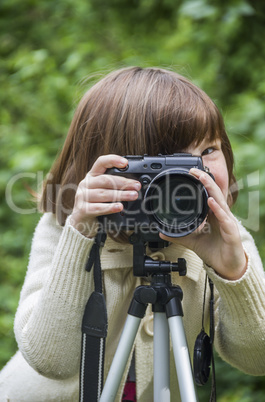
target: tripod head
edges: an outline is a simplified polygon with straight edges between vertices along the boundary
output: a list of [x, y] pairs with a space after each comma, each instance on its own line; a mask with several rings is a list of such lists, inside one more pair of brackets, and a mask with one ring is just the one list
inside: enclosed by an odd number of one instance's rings
[[130, 237], [130, 243], [133, 244], [133, 271], [135, 276], [144, 277], [151, 275], [171, 273], [172, 271], [179, 272], [180, 276], [186, 276], [186, 261], [182, 258], [178, 258], [178, 263], [173, 263], [169, 261], [155, 261], [150, 257], [146, 256], [146, 250], [147, 244], [152, 250], [164, 248], [168, 246], [168, 242], [163, 240], [159, 237], [158, 233], [154, 233], [148, 232], [146, 233], [142, 232], [134, 233]]

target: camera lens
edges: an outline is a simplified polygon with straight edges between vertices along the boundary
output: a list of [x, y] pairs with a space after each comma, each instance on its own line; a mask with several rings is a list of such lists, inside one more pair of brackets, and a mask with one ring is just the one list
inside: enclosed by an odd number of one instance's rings
[[197, 199], [196, 192], [197, 194], [197, 187], [192, 183], [187, 183], [185, 180], [184, 182], [182, 177], [175, 176], [170, 179], [169, 183], [166, 183], [166, 179], [162, 180], [159, 184], [159, 188], [156, 189], [156, 195], [159, 195], [159, 191], [161, 194], [161, 201], [158, 196], [154, 198], [153, 207], [153, 211], [156, 215], [159, 220], [163, 222], [164, 221], [171, 222], [177, 217], [179, 222], [184, 222], [188, 220], [192, 220], [195, 212], [198, 206], [196, 201]]
[[150, 184], [145, 194], [145, 205], [150, 222], [156, 222], [159, 231], [172, 237], [178, 237], [187, 235], [196, 229], [206, 218], [208, 210], [207, 200], [208, 196], [206, 190], [201, 182], [187, 172], [175, 169], [171, 169], [160, 174], [155, 177]]

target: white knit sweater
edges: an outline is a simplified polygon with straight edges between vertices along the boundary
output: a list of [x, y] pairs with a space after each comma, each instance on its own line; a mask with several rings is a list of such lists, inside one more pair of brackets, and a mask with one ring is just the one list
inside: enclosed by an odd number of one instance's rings
[[[93, 275], [84, 269], [93, 241], [84, 237], [67, 222], [64, 228], [57, 224], [54, 215], [46, 212], [41, 219], [35, 231], [27, 274], [25, 279], [15, 320], [15, 332], [19, 351], [0, 373], [0, 401], [23, 402], [78, 401], [79, 373], [81, 342], [81, 324], [84, 308], [93, 288]], [[176, 272], [172, 274], [173, 282], [181, 286], [184, 295], [183, 302], [184, 316], [183, 320], [189, 348], [192, 354], [195, 340], [201, 329], [205, 269], [215, 285], [215, 322], [216, 326], [215, 347], [221, 357], [232, 365], [247, 373], [254, 375], [265, 375], [265, 277], [261, 261], [253, 240], [249, 233], [239, 224], [242, 241], [248, 257], [248, 268], [241, 280], [233, 281], [224, 280], [208, 267], [192, 252], [181, 246], [171, 245], [163, 250], [149, 254], [155, 259], [176, 261], [181, 257], [187, 260], [187, 275], [180, 278]], [[108, 238], [101, 255], [103, 274], [103, 284], [108, 313], [108, 335], [106, 345], [105, 376], [108, 372], [126, 318], [127, 312], [135, 287], [143, 283], [143, 279], [134, 277], [132, 270], [132, 246], [119, 244]], [[153, 337], [151, 308], [148, 307], [147, 313], [140, 326], [135, 343], [136, 380], [137, 384], [137, 402], [149, 402], [153, 400], [152, 380], [153, 372]], [[171, 388], [172, 400], [177, 400], [177, 383], [173, 357], [171, 352]], [[129, 362], [116, 400], [120, 400], [129, 367]], [[209, 320], [209, 311], [207, 302], [206, 319]], [[206, 297], [209, 301], [209, 290]]]

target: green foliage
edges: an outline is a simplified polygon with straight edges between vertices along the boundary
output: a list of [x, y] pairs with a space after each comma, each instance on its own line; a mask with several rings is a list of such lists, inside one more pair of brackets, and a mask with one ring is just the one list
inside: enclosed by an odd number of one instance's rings
[[[4, 365], [16, 349], [12, 326], [22, 284], [26, 269], [32, 234], [39, 217], [29, 189], [39, 191], [42, 181], [64, 140], [76, 103], [94, 79], [111, 70], [130, 65], [169, 67], [189, 77], [209, 94], [222, 110], [234, 149], [236, 160], [236, 171], [240, 189], [239, 199], [234, 210], [237, 215], [252, 232], [264, 262], [265, 258], [264, 232], [265, 198], [264, 156], [265, 142], [265, 79], [264, 60], [265, 2], [255, 0], [78, 0], [74, 2], [67, 0], [50, 1], [44, 0], [2, 0], [0, 4], [0, 126], [0, 191], [2, 203], [0, 208], [1, 234], [0, 256], [1, 260], [0, 280], [0, 366]], [[218, 400], [222, 402], [265, 400], [263, 379], [243, 375], [218, 360], [217, 369], [218, 387]], [[208, 389], [199, 391], [207, 401]]]

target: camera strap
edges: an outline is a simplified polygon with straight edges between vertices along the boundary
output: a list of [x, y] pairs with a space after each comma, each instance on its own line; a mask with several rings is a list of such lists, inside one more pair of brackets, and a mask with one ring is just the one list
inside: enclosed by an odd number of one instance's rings
[[103, 247], [106, 240], [106, 232], [98, 232], [90, 252], [89, 258], [85, 268], [89, 273], [94, 265], [94, 281], [95, 289], [92, 293], [86, 305], [83, 317], [82, 326], [82, 345], [81, 352], [80, 375], [80, 385], [79, 402], [98, 401], [101, 395], [104, 377], [104, 368], [105, 342], [107, 334], [107, 312], [105, 300], [102, 290], [102, 278], [100, 258], [100, 249]]
[[[209, 378], [210, 374], [210, 368], [212, 365], [212, 382], [211, 389], [210, 402], [216, 402], [216, 386], [215, 369], [213, 348], [214, 338], [214, 287], [213, 283], [210, 278], [206, 275], [205, 281], [204, 294], [203, 304], [202, 325], [202, 329], [196, 340], [194, 348], [193, 364], [194, 368], [194, 376], [196, 384], [200, 386], [205, 385]], [[210, 290], [210, 335], [207, 335], [204, 329], [204, 323], [205, 305], [206, 299], [207, 279], [209, 284]]]
[[209, 278], [208, 278], [210, 290], [210, 335], [211, 355], [212, 375], [211, 393], [210, 398], [210, 402], [215, 402], [216, 400], [216, 382], [215, 371], [214, 352], [213, 348], [214, 340], [214, 333], [215, 329], [214, 316], [214, 285], [211, 279]]

